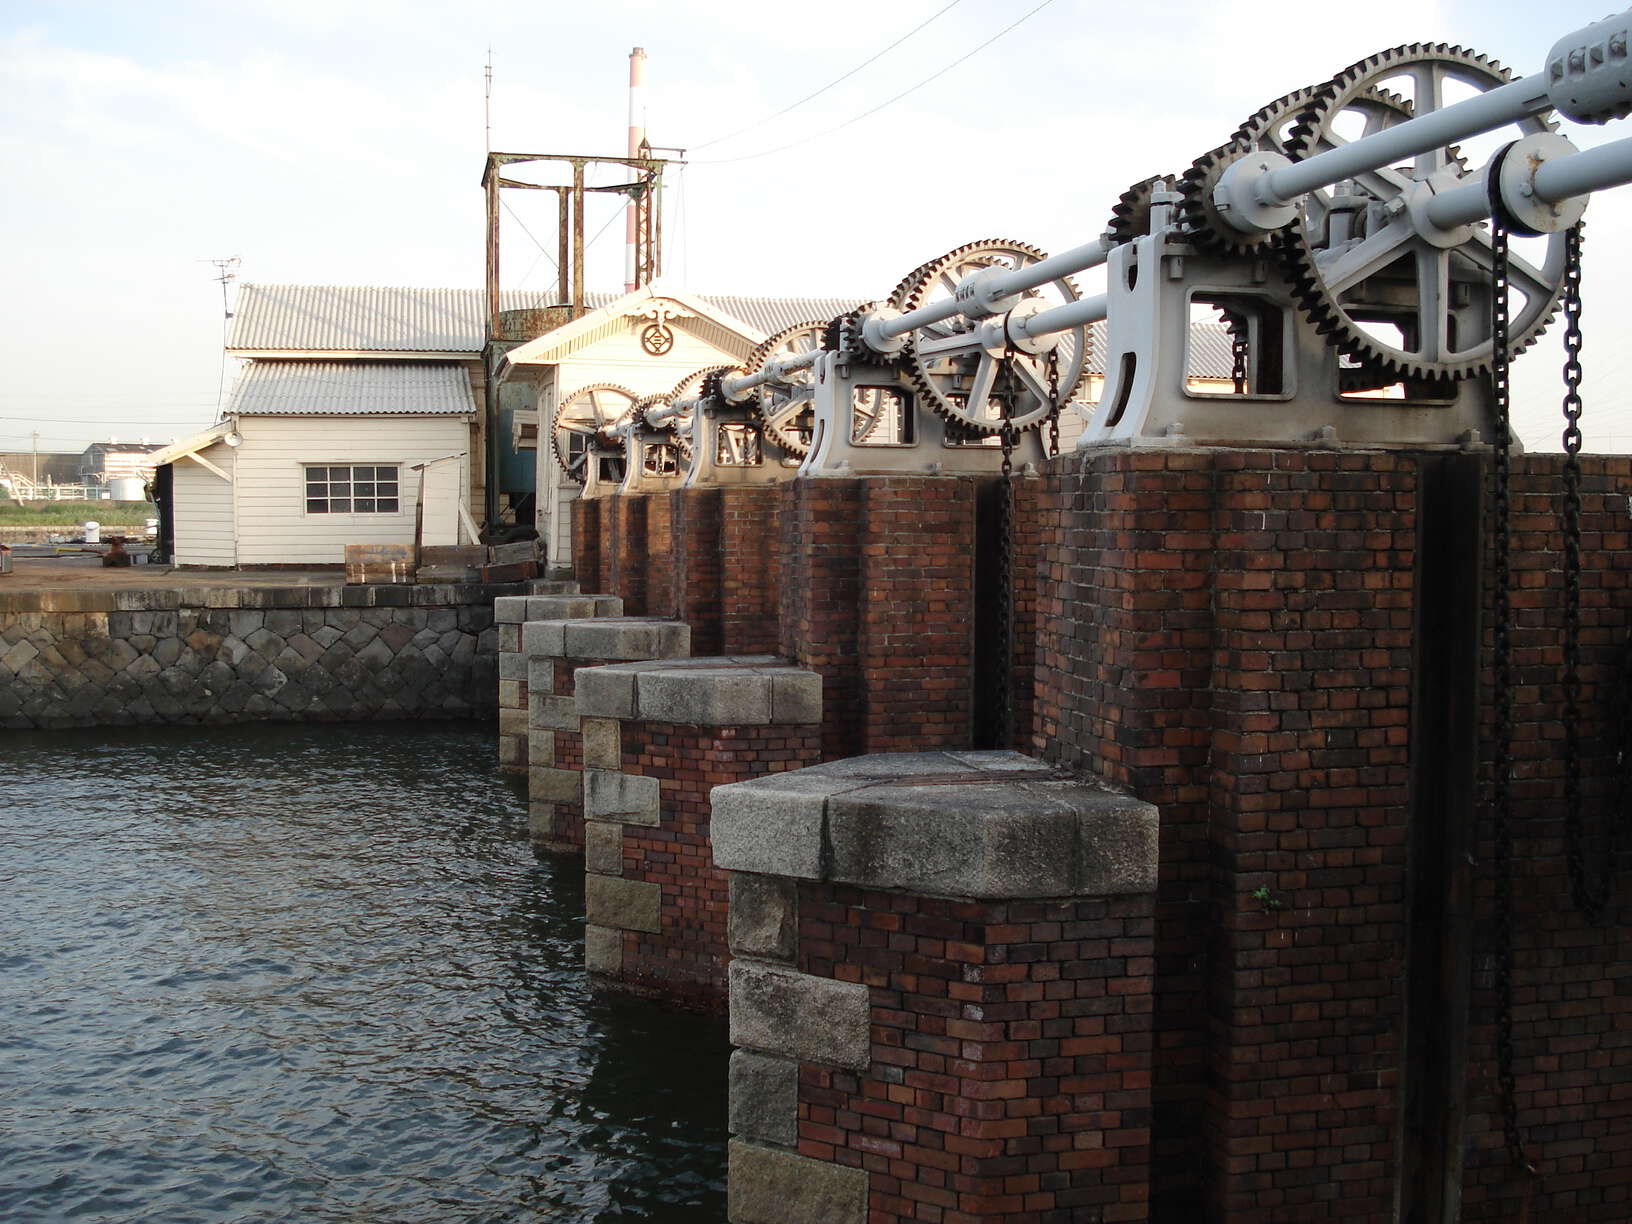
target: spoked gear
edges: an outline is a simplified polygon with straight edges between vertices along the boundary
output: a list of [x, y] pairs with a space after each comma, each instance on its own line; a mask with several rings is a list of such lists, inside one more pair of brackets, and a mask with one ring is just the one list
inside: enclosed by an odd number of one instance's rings
[[1225, 255], [1243, 255], [1261, 253], [1272, 245], [1273, 231], [1251, 235], [1237, 230], [1220, 215], [1213, 200], [1214, 191], [1225, 170], [1238, 161], [1259, 152], [1286, 153], [1285, 142], [1303, 112], [1315, 102], [1331, 93], [1335, 86], [1330, 82], [1296, 90], [1262, 107], [1244, 120], [1232, 135], [1229, 142], [1197, 158], [1179, 180], [1180, 217], [1190, 239], [1202, 249]]
[[655, 409], [667, 409], [671, 400], [670, 393], [657, 393], [642, 398], [635, 406], [631, 420], [631, 429], [659, 435], [666, 435], [668, 444], [673, 445], [683, 465], [689, 464], [692, 452], [689, 434], [681, 432], [679, 420], [673, 419], [660, 426], [654, 425], [649, 416]]
[[[695, 371], [683, 377], [665, 398], [670, 406], [699, 398], [709, 386], [711, 378], [716, 387], [720, 376], [739, 371], [737, 366], [723, 365]], [[702, 417], [695, 410], [676, 413], [671, 430], [683, 461], [689, 465], [695, 453], [694, 432]]]
[[616, 384], [596, 383], [577, 389], [560, 402], [554, 415], [551, 434], [552, 451], [563, 470], [573, 481], [584, 482], [588, 456], [597, 449], [611, 450], [616, 431], [630, 420], [639, 398], [634, 391]]
[[[767, 435], [789, 455], [802, 458], [808, 454], [813, 434], [815, 372], [808, 367], [787, 374], [779, 380], [761, 385], [756, 395], [754, 409]], [[792, 325], [773, 335], [755, 349], [746, 366], [750, 372], [759, 373], [769, 362], [802, 355], [821, 348], [827, 324], [819, 320]]]
[[937, 260], [931, 260], [919, 265], [896, 285], [883, 303], [897, 310], [906, 310], [905, 304], [919, 282]]
[[[1087, 367], [1089, 328], [1085, 325], [1062, 333], [1052, 358], [1011, 348], [997, 355], [981, 349], [955, 354], [920, 352], [926, 340], [952, 339], [971, 330], [971, 323], [959, 313], [915, 331], [908, 349], [907, 375], [919, 394], [940, 416], [979, 434], [996, 434], [1003, 428], [1006, 405], [1008, 422], [1021, 430], [1038, 425], [1071, 399]], [[965, 277], [988, 268], [1016, 269], [1039, 262], [1046, 257], [1038, 248], [1010, 240], [986, 240], [960, 246], [930, 265], [909, 296], [906, 309], [914, 310], [951, 296]], [[1022, 296], [1054, 307], [1081, 297], [1070, 276], [1059, 276]]]
[[866, 316], [878, 307], [878, 303], [867, 302], [829, 321], [824, 330], [821, 345], [826, 350], [834, 352], [846, 359], [869, 365], [890, 365], [900, 358], [876, 353], [864, 342], [862, 324]]
[[[1419, 229], [1413, 217], [1427, 197], [1469, 182], [1458, 148], [1443, 145], [1417, 156], [1409, 166], [1396, 165], [1356, 175], [1342, 192], [1316, 190], [1302, 199], [1297, 220], [1282, 233], [1281, 244], [1294, 294], [1311, 323], [1367, 373], [1349, 375], [1347, 382], [1368, 382], [1380, 371], [1419, 381], [1458, 380], [1488, 371], [1493, 361], [1490, 331], [1491, 238], [1484, 226], [1470, 225], [1448, 234]], [[1297, 160], [1309, 157], [1440, 107], [1448, 82], [1486, 92], [1507, 83], [1512, 75], [1497, 63], [1464, 48], [1442, 44], [1411, 44], [1371, 55], [1334, 77], [1331, 91], [1307, 108], [1289, 136], [1287, 154]], [[1540, 266], [1513, 251], [1510, 261], [1510, 283], [1525, 300], [1511, 315], [1509, 351], [1514, 356], [1535, 341], [1555, 313], [1564, 286], [1565, 234], [1547, 236]], [[1537, 116], [1514, 121], [1510, 137], [1553, 130], [1554, 124]], [[1409, 97], [1386, 92], [1397, 84]]]
[[1121, 193], [1107, 226], [1107, 231], [1114, 242], [1123, 243], [1150, 234], [1152, 198], [1158, 187], [1170, 177], [1158, 175], [1135, 183]]

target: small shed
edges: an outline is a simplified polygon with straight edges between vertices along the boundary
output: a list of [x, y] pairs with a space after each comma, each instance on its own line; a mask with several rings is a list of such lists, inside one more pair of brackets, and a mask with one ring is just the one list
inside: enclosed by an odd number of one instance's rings
[[474, 535], [465, 498], [470, 485], [471, 432], [476, 410], [468, 373], [454, 365], [368, 361], [281, 361], [252, 363], [241, 376], [220, 424], [156, 452], [152, 459], [169, 467], [166, 513], [175, 565], [216, 567], [341, 565], [347, 544], [413, 544], [422, 500], [423, 544], [455, 544]]

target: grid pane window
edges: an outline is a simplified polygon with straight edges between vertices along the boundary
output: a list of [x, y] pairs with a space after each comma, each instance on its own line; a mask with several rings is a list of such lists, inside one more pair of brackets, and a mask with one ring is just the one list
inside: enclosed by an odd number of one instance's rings
[[395, 466], [347, 466], [328, 465], [305, 467], [305, 503], [307, 513], [396, 513], [399, 509], [399, 469]]

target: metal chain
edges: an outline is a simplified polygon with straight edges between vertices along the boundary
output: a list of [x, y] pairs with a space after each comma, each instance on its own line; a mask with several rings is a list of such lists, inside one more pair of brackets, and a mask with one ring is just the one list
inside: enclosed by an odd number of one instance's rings
[[1014, 689], [1013, 668], [1015, 651], [1014, 608], [1014, 561], [1015, 493], [1013, 481], [1013, 452], [1020, 433], [1013, 423], [1015, 397], [1020, 391], [1019, 380], [1011, 368], [1017, 352], [1010, 341], [1006, 346], [999, 370], [1007, 389], [999, 397], [1002, 424], [999, 434], [1002, 449], [999, 534], [999, 625], [1000, 667], [998, 681], [1000, 698], [998, 747], [1013, 748], [1014, 728]]
[[1491, 221], [1492, 370], [1494, 446], [1492, 509], [1493, 741], [1492, 811], [1496, 961], [1497, 1074], [1506, 1151], [1513, 1167], [1534, 1171], [1525, 1154], [1518, 1121], [1513, 1039], [1513, 965], [1511, 760], [1513, 739], [1510, 574], [1510, 416], [1508, 282], [1508, 230], [1499, 215]]
[[1581, 228], [1579, 223], [1566, 231], [1566, 256], [1563, 301], [1565, 354], [1563, 411], [1565, 423], [1562, 439], [1565, 458], [1563, 468], [1564, 610], [1563, 675], [1565, 747], [1564, 803], [1568, 869], [1572, 902], [1594, 925], [1602, 921], [1611, 893], [1613, 865], [1607, 853], [1593, 866], [1588, 865], [1582, 780], [1580, 644], [1581, 622], [1581, 450], [1583, 439], [1580, 427], [1583, 405], [1580, 391], [1583, 373], [1580, 357], [1583, 339], [1581, 327]]
[[1059, 390], [1059, 358], [1057, 348], [1049, 348], [1045, 359], [1051, 408], [1047, 420], [1048, 429], [1047, 450], [1049, 457], [1057, 457], [1060, 452], [1060, 435], [1059, 418], [1063, 407]]
[[1232, 344], [1232, 376], [1234, 395], [1245, 395], [1247, 388], [1249, 349], [1246, 320], [1234, 315], [1227, 315], [1227, 325]]

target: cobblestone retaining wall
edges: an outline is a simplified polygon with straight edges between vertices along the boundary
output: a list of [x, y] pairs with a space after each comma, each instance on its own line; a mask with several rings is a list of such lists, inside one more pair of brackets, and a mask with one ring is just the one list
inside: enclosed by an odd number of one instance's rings
[[497, 638], [492, 605], [495, 595], [528, 593], [539, 583], [477, 586], [217, 588], [196, 590], [46, 591], [0, 595], [0, 727], [49, 728], [114, 724], [493, 717], [497, 699]]

